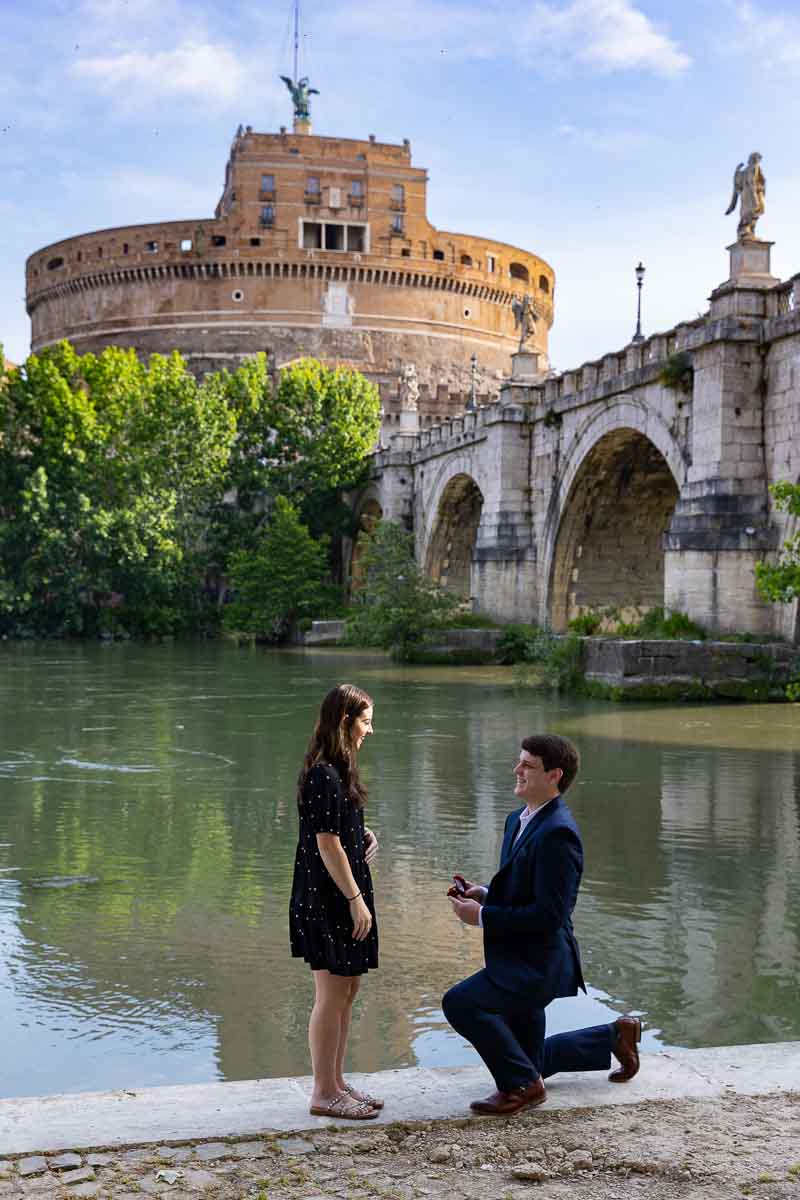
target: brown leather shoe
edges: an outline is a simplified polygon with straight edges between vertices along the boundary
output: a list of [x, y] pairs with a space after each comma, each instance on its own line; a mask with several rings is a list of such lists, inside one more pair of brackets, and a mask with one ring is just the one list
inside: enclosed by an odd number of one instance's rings
[[542, 1078], [538, 1077], [535, 1081], [524, 1087], [514, 1089], [509, 1092], [497, 1091], [484, 1099], [471, 1102], [470, 1107], [474, 1112], [481, 1115], [510, 1116], [527, 1107], [539, 1105], [546, 1100], [546, 1090]]
[[629, 1081], [638, 1073], [640, 1064], [637, 1044], [641, 1039], [641, 1022], [639, 1018], [627, 1017], [622, 1017], [615, 1022], [616, 1038], [613, 1049], [613, 1053], [620, 1063], [620, 1067], [612, 1071], [608, 1077], [611, 1082], [622, 1083]]

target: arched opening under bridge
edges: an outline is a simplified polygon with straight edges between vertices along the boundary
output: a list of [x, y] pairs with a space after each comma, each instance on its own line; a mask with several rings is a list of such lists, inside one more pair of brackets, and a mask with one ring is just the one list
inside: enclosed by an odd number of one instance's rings
[[471, 596], [471, 579], [474, 550], [483, 504], [483, 495], [474, 480], [466, 474], [458, 474], [449, 481], [441, 496], [426, 556], [425, 573], [444, 588], [466, 600]]
[[631, 428], [621, 428], [602, 437], [584, 458], [564, 503], [552, 563], [550, 583], [550, 620], [555, 631], [564, 631], [570, 620], [588, 611], [614, 613], [619, 620], [632, 621], [664, 602], [664, 557], [663, 540], [679, 495], [678, 485], [664, 456], [646, 436]]

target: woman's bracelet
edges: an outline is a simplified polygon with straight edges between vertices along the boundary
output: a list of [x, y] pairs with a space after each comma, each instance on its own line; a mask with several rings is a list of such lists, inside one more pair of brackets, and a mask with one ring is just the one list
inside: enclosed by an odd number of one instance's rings
[[362, 894], [361, 890], [352, 897], [347, 899], [348, 904], [349, 903], [360, 897]]

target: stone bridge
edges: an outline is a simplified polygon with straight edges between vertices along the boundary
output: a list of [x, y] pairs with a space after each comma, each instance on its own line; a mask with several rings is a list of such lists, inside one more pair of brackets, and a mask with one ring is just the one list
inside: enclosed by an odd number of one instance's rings
[[[792, 520], [774, 510], [768, 487], [778, 479], [798, 480], [800, 466], [800, 274], [784, 284], [769, 274], [769, 243], [731, 246], [731, 278], [713, 292], [708, 314], [556, 377], [542, 379], [533, 354], [518, 354], [499, 401], [420, 432], [397, 435], [374, 456], [371, 482], [354, 500], [360, 513], [400, 521], [415, 532], [417, 558], [430, 576], [471, 601], [475, 610], [502, 620], [547, 623], [557, 630], [585, 610], [615, 610], [628, 619], [655, 605], [683, 611], [712, 631], [797, 634], [796, 606], [766, 605], [756, 593], [753, 567], [760, 558], [773, 557], [793, 530]], [[670, 384], [663, 382], [665, 366], [672, 372]]]

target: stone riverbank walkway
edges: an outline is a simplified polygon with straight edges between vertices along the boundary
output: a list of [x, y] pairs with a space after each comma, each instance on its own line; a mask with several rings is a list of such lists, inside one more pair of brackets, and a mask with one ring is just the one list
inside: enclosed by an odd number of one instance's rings
[[557, 1077], [548, 1083], [548, 1104], [508, 1120], [470, 1118], [467, 1101], [492, 1089], [483, 1068], [409, 1069], [351, 1077], [388, 1101], [378, 1121], [341, 1123], [309, 1117], [309, 1079], [282, 1079], [0, 1101], [0, 1199], [92, 1197], [123, 1200], [163, 1194], [174, 1200], [211, 1196], [226, 1200], [379, 1200], [516, 1200], [534, 1196], [546, 1200], [612, 1200], [636, 1196], [648, 1200], [722, 1200], [743, 1195], [800, 1200], [800, 1042], [642, 1055], [641, 1073], [629, 1085], [613, 1086], [602, 1073]]

